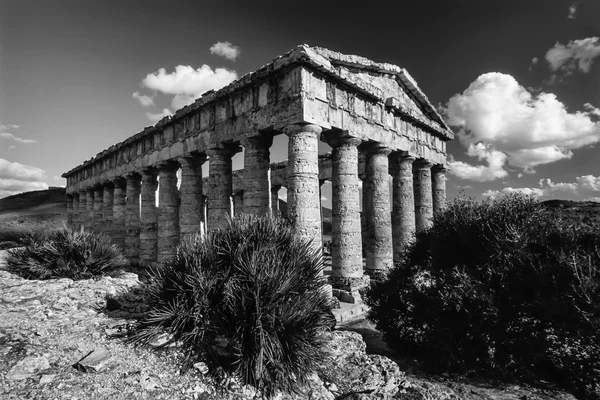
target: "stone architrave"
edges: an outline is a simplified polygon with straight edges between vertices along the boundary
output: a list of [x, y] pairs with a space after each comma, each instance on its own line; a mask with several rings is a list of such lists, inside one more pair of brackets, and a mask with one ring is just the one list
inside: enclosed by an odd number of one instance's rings
[[380, 279], [392, 268], [393, 261], [392, 229], [389, 184], [389, 163], [388, 159], [391, 149], [378, 144], [367, 144], [365, 148], [366, 162], [366, 203], [365, 214], [366, 236], [366, 253], [367, 257], [366, 272], [372, 279]]
[[432, 180], [433, 209], [434, 214], [444, 209], [446, 204], [446, 178], [445, 173], [448, 170], [441, 165], [436, 165], [431, 168]]
[[78, 223], [79, 221], [78, 229], [85, 228], [88, 226], [87, 217], [87, 192], [85, 191], [81, 191], [80, 190], [79, 195]]
[[327, 135], [326, 140], [333, 148], [332, 163], [332, 240], [331, 248], [332, 260], [332, 275], [330, 279], [332, 286], [336, 289], [347, 291], [353, 302], [360, 302], [360, 296], [357, 289], [368, 285], [369, 277], [363, 274], [362, 244], [359, 212], [360, 206], [360, 201], [358, 171], [358, 146], [362, 140], [355, 138], [342, 136], [338, 133]]
[[158, 221], [158, 246], [157, 261], [161, 263], [175, 255], [177, 246], [180, 240], [179, 209], [179, 191], [177, 187], [177, 172], [180, 166], [177, 162], [166, 162], [158, 165], [159, 175], [159, 198]]
[[288, 138], [288, 169], [287, 173], [288, 185], [287, 190], [288, 214], [295, 222], [296, 233], [301, 237], [312, 240], [315, 246], [320, 249], [322, 245], [321, 212], [320, 208], [319, 185], [318, 148], [319, 137], [322, 131], [322, 127], [312, 124], [295, 124], [285, 127], [284, 131]]
[[113, 206], [113, 227], [110, 233], [114, 243], [125, 250], [125, 238], [126, 232], [125, 228], [126, 202], [126, 180], [122, 178], [117, 178], [113, 181], [114, 185]]
[[125, 225], [126, 232], [125, 239], [125, 256], [132, 261], [139, 261], [140, 243], [140, 202], [141, 176], [137, 173], [126, 175], [127, 184], [126, 185], [126, 202]]
[[111, 233], [114, 227], [113, 224], [114, 193], [114, 185], [110, 182], [108, 182], [103, 185], [103, 208], [102, 212], [103, 230], [106, 233], [110, 236]]
[[423, 231], [432, 225], [433, 215], [432, 183], [431, 172], [432, 163], [423, 159], [413, 162], [413, 181], [415, 201], [415, 215], [416, 231], [417, 233]]
[[74, 206], [74, 198], [71, 194], [66, 196], [67, 206], [67, 226], [72, 227], [73, 227]]
[[244, 139], [241, 143], [245, 147], [244, 158], [244, 163], [243, 184], [244, 190], [243, 195], [244, 213], [259, 215], [269, 214], [271, 210], [270, 184], [270, 147], [272, 143], [272, 136], [257, 136]]
[[225, 147], [209, 149], [206, 153], [209, 155], [209, 175], [210, 189], [208, 194], [209, 200], [208, 199], [207, 216], [208, 220], [207, 227], [210, 230], [226, 228], [228, 219], [232, 216], [232, 204], [231, 197], [233, 193], [232, 184], [232, 156], [241, 149], [237, 146], [223, 146]]
[[276, 186], [272, 186], [271, 189], [271, 211], [274, 216], [278, 215], [280, 211], [279, 204], [279, 192], [282, 186], [278, 185]]
[[85, 225], [87, 229], [94, 230], [95, 226], [94, 221], [94, 189], [91, 188], [86, 190], [86, 225]]
[[402, 252], [413, 239], [415, 232], [415, 207], [413, 183], [413, 163], [416, 157], [405, 155], [399, 152], [394, 152], [389, 157], [393, 165], [393, 214], [392, 227], [393, 247], [394, 261], [398, 261]]
[[141, 200], [140, 235], [140, 262], [145, 265], [149, 265], [157, 261], [158, 221], [158, 210], [156, 204], [156, 191], [158, 187], [157, 177], [159, 172], [153, 168], [149, 168], [142, 171]]
[[243, 213], [244, 211], [244, 191], [242, 190], [238, 190], [233, 193], [233, 215], [237, 216]]
[[179, 160], [182, 169], [180, 190], [181, 200], [179, 215], [181, 239], [191, 238], [200, 233], [203, 220], [204, 199], [202, 193], [202, 166], [208, 158], [205, 154], [194, 154]]

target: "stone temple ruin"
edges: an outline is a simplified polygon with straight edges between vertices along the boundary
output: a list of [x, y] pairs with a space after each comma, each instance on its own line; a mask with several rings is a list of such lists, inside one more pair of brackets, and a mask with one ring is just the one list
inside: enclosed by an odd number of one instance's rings
[[[357, 290], [385, 272], [414, 233], [428, 226], [434, 212], [445, 205], [446, 142], [453, 138], [452, 132], [405, 69], [399, 67], [304, 44], [220, 90], [207, 92], [192, 104], [108, 149], [62, 175], [67, 181], [68, 223], [72, 226], [105, 231], [123, 248], [129, 259], [145, 264], [160, 262], [173, 255], [180, 239], [208, 229], [220, 228], [227, 224], [227, 216], [238, 212], [264, 214], [278, 211], [278, 192], [283, 185], [287, 190], [288, 214], [296, 220], [297, 233], [321, 245], [322, 235], [320, 185], [329, 180], [332, 184], [332, 270], [330, 281], [337, 296], [351, 302], [361, 301]], [[270, 148], [274, 135], [288, 135], [288, 162], [270, 164]], [[232, 171], [232, 156], [241, 150], [244, 146], [244, 170]], [[331, 154], [318, 156], [319, 139], [332, 147]], [[209, 177], [203, 177], [201, 166], [208, 161]], [[362, 208], [360, 203], [359, 178], [364, 182]], [[366, 268], [363, 268], [363, 247], [366, 254]], [[180, 168], [181, 178], [179, 189], [177, 173]], [[392, 192], [390, 197], [390, 174], [392, 178]], [[155, 199], [158, 186], [158, 207]]]

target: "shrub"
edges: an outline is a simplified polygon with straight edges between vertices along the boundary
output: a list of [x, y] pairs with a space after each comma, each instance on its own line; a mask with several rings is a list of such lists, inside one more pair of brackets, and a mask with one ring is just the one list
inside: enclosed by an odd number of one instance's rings
[[516, 194], [491, 202], [477, 203], [472, 200], [459, 199], [450, 204], [444, 212], [435, 215], [433, 227], [417, 235], [414, 243], [408, 247], [385, 281], [373, 287], [367, 294], [367, 302], [371, 307], [370, 316], [391, 346], [404, 353], [420, 358], [427, 367], [436, 370], [501, 374], [507, 378], [551, 380], [585, 397], [593, 399], [599, 382], [600, 358], [600, 227], [579, 227], [574, 221], [545, 208], [531, 198]]
[[125, 266], [127, 262], [120, 250], [109, 238], [103, 235], [81, 230], [80, 231], [64, 228], [55, 231], [30, 233], [20, 240], [22, 247], [9, 250], [7, 258], [7, 270], [27, 279], [37, 279], [68, 278], [76, 280], [111, 274]]
[[310, 243], [295, 236], [292, 224], [286, 219], [243, 215], [230, 221], [228, 227], [181, 243], [174, 258], [150, 271], [149, 293], [152, 308], [146, 319], [138, 325], [130, 341], [137, 343], [148, 343], [154, 340], [164, 331], [171, 333], [173, 341], [181, 341], [185, 356], [184, 370], [198, 360], [208, 361], [213, 371], [220, 367], [238, 376], [243, 383], [253, 385], [269, 398], [278, 390], [291, 393], [304, 383], [320, 358], [321, 346], [319, 333], [331, 324], [330, 301], [324, 290], [325, 281], [321, 274], [323, 262], [320, 252], [315, 250]]

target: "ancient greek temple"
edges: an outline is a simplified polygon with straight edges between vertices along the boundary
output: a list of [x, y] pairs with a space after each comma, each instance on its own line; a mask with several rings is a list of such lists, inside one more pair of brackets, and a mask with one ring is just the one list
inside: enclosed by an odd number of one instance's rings
[[[207, 92], [194, 102], [152, 126], [105, 150], [66, 173], [68, 221], [71, 226], [104, 231], [123, 247], [129, 259], [145, 264], [160, 262], [172, 256], [181, 239], [205, 230], [225, 227], [228, 216], [240, 213], [267, 214], [279, 211], [278, 192], [284, 186], [287, 190], [287, 213], [296, 220], [297, 234], [314, 240], [315, 246], [322, 246], [322, 233], [320, 185], [329, 180], [332, 185], [332, 271], [330, 281], [337, 293], [345, 293], [345, 298], [356, 298], [358, 289], [385, 273], [415, 233], [430, 226], [434, 212], [445, 205], [446, 144], [454, 135], [406, 70], [394, 65], [374, 62], [365, 58], [303, 45], [219, 90]], [[270, 163], [270, 149], [274, 136], [283, 134], [288, 136], [288, 162]], [[244, 170], [232, 171], [232, 157], [243, 149]], [[318, 155], [319, 140], [332, 147], [331, 154]], [[202, 177], [202, 165], [208, 163], [208, 177]], [[366, 268], [363, 264], [363, 248], [366, 254]]]

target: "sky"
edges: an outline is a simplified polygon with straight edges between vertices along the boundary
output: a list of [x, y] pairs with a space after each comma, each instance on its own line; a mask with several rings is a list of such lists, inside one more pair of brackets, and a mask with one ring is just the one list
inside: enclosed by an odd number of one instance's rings
[[[347, 54], [354, 54], [406, 68], [455, 132], [456, 138], [448, 144], [447, 197], [465, 196], [486, 199], [517, 190], [544, 199], [600, 200], [600, 0], [455, 0], [406, 2], [284, 1], [188, 1], [0, 0], [0, 197], [65, 184], [61, 174], [199, 97], [205, 90], [218, 89], [300, 44], [324, 47]], [[271, 148], [272, 162], [286, 159], [286, 135], [279, 135]], [[243, 156], [239, 153], [234, 160], [234, 169], [243, 166]]]

